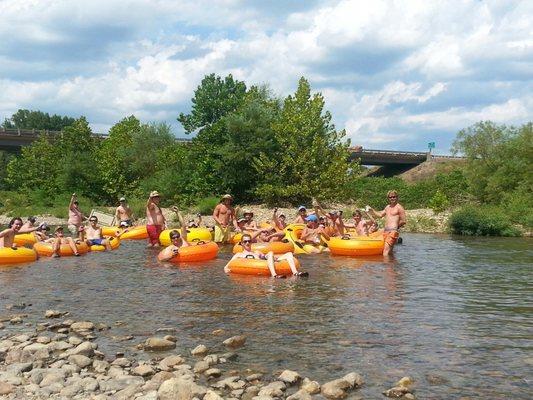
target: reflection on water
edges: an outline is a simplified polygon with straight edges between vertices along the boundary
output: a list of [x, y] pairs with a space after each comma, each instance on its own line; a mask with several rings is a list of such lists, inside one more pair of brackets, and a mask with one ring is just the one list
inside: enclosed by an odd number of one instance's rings
[[[50, 308], [70, 311], [73, 317], [107, 323], [113, 327], [99, 343], [106, 352], [118, 351], [139, 342], [160, 327], [176, 328], [182, 353], [200, 342], [216, 347], [222, 338], [211, 335], [212, 330], [223, 328], [227, 335], [245, 333], [250, 337], [235, 367], [272, 371], [289, 368], [321, 381], [355, 370], [361, 372], [367, 382], [361, 393], [373, 399], [403, 375], [411, 375], [416, 379], [418, 398], [436, 398], [468, 396], [472, 398], [526, 398], [529, 394], [529, 374], [533, 360], [530, 353], [532, 336], [531, 241], [526, 239], [470, 239], [406, 234], [404, 245], [398, 247], [396, 257], [387, 260], [377, 257], [357, 259], [324, 255], [299, 257], [303, 268], [310, 272], [310, 278], [278, 280], [243, 276], [226, 276], [221, 269], [231, 255], [228, 248], [211, 262], [178, 267], [156, 263], [156, 250], [145, 248], [142, 242], [125, 242], [117, 251], [56, 260], [46, 259], [29, 266], [0, 269], [0, 308], [10, 303], [33, 303], [31, 310], [40, 315]], [[115, 342], [110, 336], [136, 335], [135, 343]]]

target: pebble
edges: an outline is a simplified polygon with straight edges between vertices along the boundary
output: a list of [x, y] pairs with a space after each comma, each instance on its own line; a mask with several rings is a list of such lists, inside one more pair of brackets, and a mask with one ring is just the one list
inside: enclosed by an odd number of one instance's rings
[[65, 314], [60, 311], [56, 310], [47, 310], [45, 313], [45, 318], [58, 318]]
[[204, 372], [204, 375], [209, 378], [217, 378], [221, 376], [222, 375], [222, 371], [220, 369], [216, 368], [210, 368]]
[[303, 378], [297, 373], [297, 372], [289, 370], [284, 370], [280, 375], [278, 378], [279, 380], [289, 384], [294, 384]]
[[192, 349], [191, 352], [191, 354], [195, 356], [202, 356], [208, 353], [208, 349], [205, 345], [201, 344]]
[[143, 364], [136, 367], [132, 370], [132, 372], [134, 375], [138, 375], [144, 377], [146, 377], [154, 374], [154, 371], [152, 367], [148, 365], [144, 364]]
[[184, 360], [181, 356], [177, 355], [171, 355], [173, 356], [168, 356], [164, 358], [164, 359], [160, 361], [159, 366], [163, 371], [171, 369], [176, 365], [183, 364]]
[[21, 324], [23, 321], [21, 317], [14, 317], [9, 320], [10, 324]]
[[144, 349], [150, 351], [161, 351], [174, 349], [176, 347], [176, 343], [173, 342], [159, 337], [153, 337], [146, 339], [146, 340], [144, 344]]
[[198, 361], [194, 366], [193, 371], [196, 373], [202, 373], [206, 371], [210, 368], [209, 364], [205, 361], [201, 360], [203, 361]]
[[83, 355], [72, 355], [68, 357], [68, 361], [80, 367], [80, 368], [84, 368], [92, 364], [92, 360], [88, 357]]
[[78, 321], [80, 322], [75, 322], [70, 325], [70, 329], [77, 332], [84, 331], [89, 331], [94, 329], [94, 323], [87, 321]]
[[123, 367], [121, 368], [127, 367], [131, 365], [131, 361], [126, 358], [122, 357], [114, 360], [111, 364], [111, 365], [116, 366]]
[[7, 395], [13, 392], [15, 388], [14, 385], [13, 385], [9, 383], [0, 381], [0, 395]]
[[223, 344], [228, 347], [233, 348], [237, 348], [241, 347], [245, 344], [246, 340], [246, 336], [242, 335], [238, 335], [229, 338], [223, 341]]

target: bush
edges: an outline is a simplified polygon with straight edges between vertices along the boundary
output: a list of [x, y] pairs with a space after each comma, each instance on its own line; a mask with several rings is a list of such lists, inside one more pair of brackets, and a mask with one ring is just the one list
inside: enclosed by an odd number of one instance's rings
[[201, 213], [203, 215], [210, 215], [212, 214], [214, 209], [220, 201], [220, 198], [211, 196], [212, 197], [207, 197], [203, 198], [198, 202], [196, 206], [197, 212]]
[[449, 219], [449, 225], [452, 233], [463, 235], [492, 236], [520, 236], [521, 232], [517, 228], [513, 227], [509, 218], [503, 211], [495, 207], [480, 206], [476, 207], [472, 206], [466, 206], [454, 212]]
[[429, 200], [428, 205], [435, 213], [439, 213], [442, 212], [448, 208], [450, 203], [446, 195], [439, 190], [437, 190], [432, 198]]

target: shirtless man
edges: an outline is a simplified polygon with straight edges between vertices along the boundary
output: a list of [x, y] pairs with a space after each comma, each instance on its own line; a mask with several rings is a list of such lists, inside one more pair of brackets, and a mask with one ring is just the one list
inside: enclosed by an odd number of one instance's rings
[[398, 239], [399, 235], [399, 229], [406, 224], [406, 214], [404, 208], [398, 202], [398, 195], [396, 191], [392, 190], [387, 193], [389, 203], [384, 210], [377, 212], [371, 208], [367, 207], [371, 216], [379, 218], [385, 217], [384, 236], [385, 243], [383, 253], [384, 257], [388, 255], [392, 252], [394, 245]]
[[14, 238], [16, 234], [28, 233], [33, 232], [46, 225], [42, 223], [39, 227], [23, 228], [23, 220], [19, 217], [14, 217], [10, 222], [7, 229], [0, 232], [0, 247], [16, 248], [16, 245], [14, 243]]
[[267, 243], [272, 242], [281, 241], [285, 235], [285, 232], [278, 232], [273, 228], [267, 228], [259, 230], [252, 234], [252, 242], [263, 243]]
[[160, 194], [156, 191], [152, 191], [147, 202], [146, 207], [146, 225], [149, 238], [148, 237], [149, 242], [148, 247], [160, 247], [159, 239], [159, 235], [166, 227], [166, 221], [161, 209], [159, 205], [160, 201]]
[[276, 230], [281, 231], [282, 231], [287, 227], [286, 218], [285, 214], [281, 213], [277, 215], [278, 208], [275, 208], [273, 212], [272, 222]]
[[306, 223], [306, 219], [308, 216], [307, 211], [305, 206], [302, 205], [298, 207], [298, 214], [294, 222], [296, 224], [304, 224]]
[[[306, 219], [306, 226], [303, 230], [300, 239], [306, 244], [310, 244], [314, 246], [320, 245], [321, 241], [321, 234], [327, 240], [331, 239], [326, 232], [325, 228], [318, 226], [318, 217], [315, 215], [309, 215]], [[316, 249], [317, 254], [321, 250]]]
[[344, 222], [342, 218], [342, 211], [331, 211], [326, 214], [326, 218], [330, 221], [330, 227], [329, 231], [331, 232], [331, 236], [343, 236], [345, 233], [345, 226]]
[[119, 200], [119, 205], [116, 209], [115, 214], [115, 219], [118, 226], [122, 228], [129, 227], [133, 226], [133, 214], [131, 209], [127, 203], [125, 198], [121, 197]]
[[158, 260], [163, 261], [169, 261], [179, 253], [179, 249], [183, 247], [187, 247], [191, 245], [187, 241], [187, 231], [186, 227], [182, 226], [181, 231], [181, 235], [178, 230], [173, 230], [169, 233], [171, 244], [161, 251], [158, 256]]
[[227, 194], [222, 197], [221, 202], [215, 207], [213, 213], [213, 218], [215, 222], [215, 230], [214, 239], [216, 243], [228, 243], [231, 237], [231, 229], [233, 227], [240, 232], [235, 216], [235, 211], [231, 204], [232, 204], [233, 198], [231, 195]]
[[254, 232], [259, 231], [260, 229], [257, 224], [257, 222], [253, 220], [253, 216], [254, 216], [253, 212], [249, 210], [244, 210], [243, 215], [243, 216], [245, 220], [243, 226], [243, 231]]
[[305, 277], [309, 275], [307, 272], [299, 272], [296, 267], [293, 254], [291, 252], [275, 257], [271, 251], [265, 255], [259, 252], [252, 250], [252, 237], [248, 234], [243, 234], [240, 245], [244, 248], [242, 252], [236, 253], [224, 268], [225, 273], [229, 273], [230, 269], [229, 265], [232, 260], [239, 258], [252, 258], [264, 260], [267, 260], [267, 264], [272, 277], [279, 278], [284, 278], [285, 276], [276, 274], [275, 267], [275, 261], [287, 260], [287, 261], [294, 276], [298, 276]]
[[80, 254], [73, 239], [70, 237], [65, 237], [64, 234], [63, 227], [60, 226], [55, 229], [55, 237], [50, 238], [44, 241], [44, 242], [53, 244], [52, 249], [53, 249], [52, 258], [56, 258], [60, 257], [60, 251], [61, 245], [67, 244], [72, 249], [74, 256], [80, 256]]
[[[99, 245], [105, 246], [106, 250], [111, 250], [110, 240], [104, 239], [102, 234], [102, 230], [97, 224], [99, 219], [95, 216], [91, 216], [89, 219], [89, 226], [80, 232], [80, 237], [85, 240], [88, 246]], [[118, 237], [119, 236], [126, 231], [119, 233]]]
[[368, 236], [369, 232], [369, 228], [373, 222], [362, 218], [362, 214], [360, 210], [353, 211], [352, 217], [353, 223], [346, 223], [345, 226], [347, 228], [354, 228], [357, 236]]
[[79, 203], [77, 199], [76, 193], [73, 193], [70, 200], [69, 207], [68, 229], [73, 235], [77, 235], [80, 227], [85, 219], [86, 219], [81, 211], [79, 207]]

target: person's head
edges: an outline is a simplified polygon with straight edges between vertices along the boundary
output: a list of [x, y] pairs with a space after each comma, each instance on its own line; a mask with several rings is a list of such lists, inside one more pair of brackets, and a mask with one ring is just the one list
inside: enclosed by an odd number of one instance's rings
[[355, 211], [354, 211], [352, 215], [354, 220], [359, 221], [360, 219], [361, 221], [362, 215], [361, 211], [357, 210]]
[[332, 220], [336, 220], [339, 216], [339, 215], [338, 211], [331, 211], [328, 213], [330, 217]]
[[247, 221], [251, 221], [253, 217], [253, 215], [254, 215], [252, 211], [248, 210], [244, 210], [243, 215], [246, 220]]
[[31, 225], [35, 224], [35, 223], [37, 219], [35, 216], [31, 216], [29, 217], [28, 218], [28, 223], [29, 221]]
[[92, 216], [89, 218], [89, 222], [92, 227], [95, 227], [96, 226], [98, 222], [98, 218], [96, 216]]
[[77, 209], [79, 206], [79, 201], [75, 200], [73, 203], [73, 204]]
[[160, 201], [160, 197], [161, 197], [158, 191], [152, 191], [150, 194], [150, 200], [155, 203], [158, 204]]
[[302, 205], [298, 207], [298, 211], [299, 215], [303, 216], [307, 215], [307, 211], [305, 206]]
[[177, 230], [172, 230], [171, 232], [170, 230], [169, 236], [172, 243], [172, 244], [176, 245], [180, 245], [182, 240], [181, 239], [181, 235], [179, 231]]
[[243, 234], [241, 238], [241, 245], [242, 245], [244, 249], [248, 250], [251, 248], [252, 240], [251, 235], [247, 234]]
[[286, 214], [280, 213], [278, 217], [280, 221], [285, 222], [286, 220], [286, 216], [284, 215]]
[[198, 226], [198, 225], [194, 219], [192, 219], [188, 221], [187, 226], [189, 228], [197, 228]]
[[244, 224], [247, 220], [244, 218], [242, 217], [238, 219], [237, 222], [238, 225], [241, 229], [244, 225]]
[[387, 198], [390, 203], [396, 203], [398, 200], [398, 193], [394, 190], [390, 190], [387, 194]]
[[13, 217], [9, 223], [8, 227], [13, 229], [16, 233], [22, 227], [23, 223], [22, 219], [19, 217]]
[[119, 204], [121, 205], [125, 205], [126, 204], [126, 200], [125, 197], [121, 197], [119, 200]]
[[55, 229], [55, 235], [58, 237], [62, 237], [64, 236], [64, 232], [63, 227], [60, 226]]
[[232, 204], [233, 198], [230, 194], [224, 194], [221, 199], [221, 203], [228, 205]]
[[309, 228], [315, 228], [318, 224], [318, 218], [316, 215], [312, 214], [305, 219], [305, 220]]

